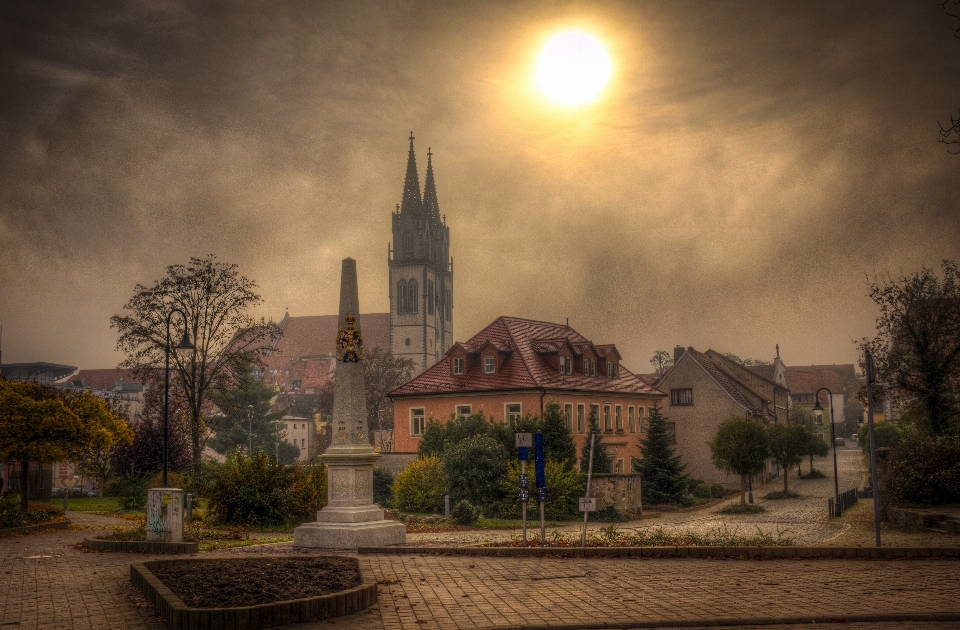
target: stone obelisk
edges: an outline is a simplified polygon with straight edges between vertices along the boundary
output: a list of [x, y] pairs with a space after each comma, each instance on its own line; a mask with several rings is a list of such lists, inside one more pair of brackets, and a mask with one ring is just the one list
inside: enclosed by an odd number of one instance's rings
[[403, 544], [407, 538], [404, 524], [391, 520], [384, 520], [384, 511], [373, 502], [373, 463], [380, 457], [370, 443], [366, 414], [362, 339], [359, 314], [356, 262], [350, 257], [342, 261], [339, 315], [339, 329], [337, 335], [332, 442], [321, 458], [328, 470], [328, 504], [318, 512], [316, 522], [306, 523], [294, 530], [294, 545], [300, 547], [350, 549], [359, 547]]

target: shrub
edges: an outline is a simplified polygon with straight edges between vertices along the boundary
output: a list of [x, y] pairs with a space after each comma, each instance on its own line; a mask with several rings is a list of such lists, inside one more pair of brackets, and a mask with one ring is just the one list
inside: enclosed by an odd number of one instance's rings
[[298, 519], [310, 518], [314, 511], [326, 503], [326, 480], [325, 467], [321, 465], [280, 464], [260, 450], [250, 458], [238, 450], [228, 456], [223, 464], [209, 463], [204, 470], [204, 483], [209, 500], [207, 516], [214, 516], [219, 523], [251, 526], [278, 525]]
[[[886, 421], [879, 421], [874, 423], [875, 448], [888, 447], [893, 447], [899, 442], [902, 436], [900, 429], [896, 426]], [[869, 424], [865, 422], [858, 430], [858, 443], [865, 456], [869, 456], [870, 449], [869, 428]]]
[[455, 506], [451, 512], [452, 519], [459, 525], [468, 526], [475, 523], [479, 516], [479, 512], [476, 507], [466, 500], [460, 500]]
[[685, 480], [687, 492], [692, 495], [696, 487], [706, 482], [704, 480], [687, 477]]
[[429, 513], [437, 512], [443, 509], [447, 485], [442, 461], [437, 456], [429, 456], [415, 460], [403, 471], [397, 475], [393, 485], [394, 505], [397, 509], [406, 512]]
[[710, 496], [713, 498], [722, 498], [725, 494], [725, 490], [723, 486], [719, 483], [715, 483], [710, 485]]
[[700, 498], [710, 498], [711, 494], [710, 486], [706, 483], [702, 483], [695, 487], [693, 492], [693, 496]]
[[375, 468], [373, 472], [373, 501], [384, 508], [392, 507], [393, 491], [391, 487], [394, 482], [393, 476], [388, 472]]
[[10, 494], [0, 498], [0, 528], [7, 528], [20, 527], [24, 525], [26, 520], [26, 513], [20, 507], [20, 496], [16, 494]]
[[945, 435], [934, 438], [916, 431], [908, 431], [892, 448], [884, 472], [893, 501], [897, 503], [911, 503], [923, 505], [934, 505], [960, 502], [960, 437]]
[[116, 481], [114, 491], [118, 499], [118, 503], [122, 511], [145, 511], [147, 503], [148, 490], [151, 486], [151, 480], [149, 476], [135, 472], [131, 469], [127, 474]]
[[[565, 463], [548, 460], [545, 464], [545, 478], [547, 489], [547, 501], [545, 507], [545, 516], [552, 520], [567, 520], [578, 516], [579, 499], [584, 493], [585, 475], [576, 470], [568, 468]], [[521, 467], [518, 461], [510, 461], [506, 474], [501, 481], [501, 500], [490, 510], [501, 517], [510, 518], [520, 517], [521, 507], [518, 497], [518, 484]], [[530, 482], [531, 505], [536, 506], [536, 491], [532, 466], [527, 465]]]
[[598, 522], [606, 522], [611, 523], [624, 522], [628, 519], [611, 505], [591, 513], [589, 513], [589, 521]]
[[462, 441], [448, 445], [443, 454], [443, 465], [447, 482], [448, 492], [453, 503], [465, 500], [482, 507], [496, 503], [501, 497], [501, 481], [509, 460], [509, 454], [496, 440], [485, 435], [475, 435]]

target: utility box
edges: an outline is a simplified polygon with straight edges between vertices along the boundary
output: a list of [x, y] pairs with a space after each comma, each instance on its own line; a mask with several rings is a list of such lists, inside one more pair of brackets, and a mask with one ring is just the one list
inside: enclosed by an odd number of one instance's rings
[[184, 490], [176, 488], [152, 488], [148, 490], [147, 515], [147, 541], [168, 542], [183, 542], [183, 512]]

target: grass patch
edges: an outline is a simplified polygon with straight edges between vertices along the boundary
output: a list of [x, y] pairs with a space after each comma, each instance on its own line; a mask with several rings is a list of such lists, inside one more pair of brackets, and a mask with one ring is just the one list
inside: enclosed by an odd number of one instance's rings
[[801, 495], [796, 493], [790, 492], [774, 491], [766, 494], [764, 498], [768, 500], [776, 500], [785, 499], [800, 498]]
[[800, 479], [808, 480], [813, 479], [822, 479], [827, 477], [826, 475], [818, 470], [814, 469], [809, 473], [800, 475]]
[[199, 551], [205, 551], [238, 547], [245, 547], [264, 544], [290, 542], [294, 540], [294, 536], [285, 536], [281, 537], [276, 537], [241, 540], [216, 540], [201, 542], [199, 546]]
[[[587, 547], [626, 547], [659, 546], [681, 547], [696, 546], [794, 546], [794, 540], [786, 535], [788, 530], [779, 531], [775, 537], [763, 532], [758, 528], [756, 535], [740, 534], [739, 526], [732, 528], [722, 526], [705, 533], [667, 531], [660, 527], [623, 531], [614, 524], [587, 535]], [[543, 547], [580, 547], [581, 535], [575, 532], [564, 533], [555, 531], [546, 537]], [[541, 545], [538, 531], [528, 538], [527, 546], [537, 547]], [[518, 537], [514, 537], [507, 546], [523, 546], [522, 540]]]
[[744, 514], [761, 513], [767, 511], [762, 506], [755, 504], [743, 504], [735, 503], [724, 507], [717, 511], [718, 514]]
[[[79, 497], [68, 499], [68, 509], [73, 511], [99, 513], [103, 512], [107, 513], [120, 511], [119, 505], [117, 497]], [[63, 501], [62, 498], [56, 497], [45, 502], [62, 508]]]

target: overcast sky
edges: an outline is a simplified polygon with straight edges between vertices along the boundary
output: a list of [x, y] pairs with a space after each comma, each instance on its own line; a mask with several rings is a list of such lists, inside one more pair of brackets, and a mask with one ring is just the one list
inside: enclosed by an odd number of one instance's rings
[[[853, 339], [872, 333], [876, 310], [865, 295], [868, 276], [905, 273], [960, 257], [960, 159], [937, 142], [939, 126], [960, 110], [960, 42], [938, 1], [670, 2], [198, 2], [41, 2], [13, 0], [0, 6], [0, 318], [4, 362], [48, 361], [88, 368], [114, 367], [120, 360], [108, 318], [121, 312], [136, 283], [153, 284], [169, 265], [213, 253], [259, 283], [263, 316], [336, 314], [341, 258], [357, 259], [362, 312], [388, 311], [386, 248], [391, 238], [390, 212], [401, 199], [409, 132], [414, 132], [422, 183], [431, 146], [441, 212], [447, 216], [454, 262], [454, 338], [463, 342], [499, 315], [565, 322], [598, 343], [616, 343], [628, 368], [648, 373], [651, 353], [680, 344], [770, 360], [778, 343], [787, 364], [854, 362]], [[614, 75], [597, 102], [574, 109], [549, 104], [533, 82], [533, 63], [546, 38], [569, 27], [591, 32], [608, 47]]]

